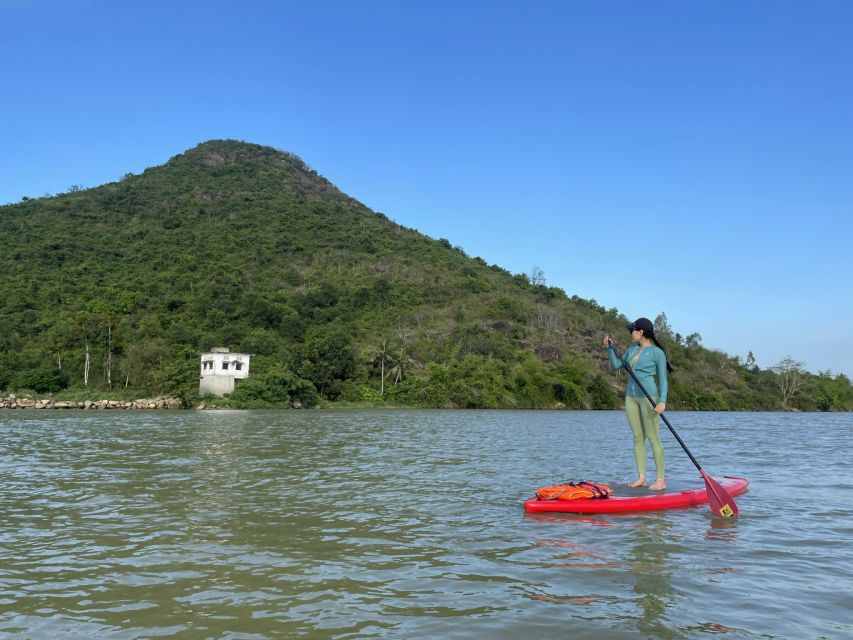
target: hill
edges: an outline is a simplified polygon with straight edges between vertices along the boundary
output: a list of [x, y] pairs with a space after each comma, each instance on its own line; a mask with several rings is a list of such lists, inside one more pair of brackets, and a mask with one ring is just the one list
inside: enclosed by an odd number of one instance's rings
[[[208, 141], [136, 176], [128, 174], [118, 182], [0, 207], [0, 240], [7, 249], [0, 256], [0, 388], [61, 392], [102, 391], [179, 394], [190, 399], [198, 390], [198, 352], [217, 345], [254, 354], [251, 377], [242, 383], [230, 401], [236, 406], [269, 406], [330, 401], [376, 402], [435, 407], [538, 407], [607, 408], [616, 406], [623, 381], [609, 371], [600, 342], [605, 331], [623, 337], [626, 319], [616, 311], [545, 285], [537, 275], [512, 274], [450, 244], [401, 226], [350, 198], [292, 154], [241, 141]], [[696, 333], [685, 339], [671, 330], [662, 314], [656, 321], [675, 368], [669, 407], [705, 409], [853, 409], [853, 390], [847, 377], [805, 373], [795, 362], [788, 370], [764, 371], [720, 352], [704, 349]], [[786, 393], [784, 374], [797, 375], [797, 392]]]

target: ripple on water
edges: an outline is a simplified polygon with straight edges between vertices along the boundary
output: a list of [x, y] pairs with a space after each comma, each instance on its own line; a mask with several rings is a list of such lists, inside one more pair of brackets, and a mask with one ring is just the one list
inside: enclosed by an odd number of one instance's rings
[[[843, 415], [674, 413], [672, 419], [694, 453], [714, 475], [747, 475], [751, 491], [737, 499], [743, 515], [735, 521], [721, 521], [703, 508], [622, 516], [524, 515], [520, 505], [536, 487], [562, 480], [590, 478], [614, 483], [631, 479], [631, 450], [623, 414], [616, 412], [569, 412], [296, 411], [38, 415], [34, 412], [3, 412], [0, 483], [5, 517], [0, 522], [0, 634], [24, 637], [437, 638], [685, 638], [715, 634], [745, 638], [850, 636], [853, 553], [848, 550], [853, 521], [846, 455], [852, 440]], [[700, 486], [702, 481], [678, 445], [666, 439], [670, 485]], [[787, 469], [793, 460], [803, 475], [821, 470], [820, 495], [793, 495]], [[809, 443], [792, 453], [791, 442]]]

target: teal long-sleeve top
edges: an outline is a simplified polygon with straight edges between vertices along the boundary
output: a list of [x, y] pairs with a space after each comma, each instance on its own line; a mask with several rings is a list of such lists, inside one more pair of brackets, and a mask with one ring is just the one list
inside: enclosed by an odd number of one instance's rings
[[[666, 357], [663, 351], [654, 344], [641, 349], [640, 345], [635, 344], [628, 347], [622, 358], [629, 363], [640, 382], [652, 397], [658, 397], [660, 402], [666, 403], [668, 389]], [[633, 379], [629, 377], [626, 392], [626, 396], [637, 397], [644, 397], [644, 394]], [[607, 351], [612, 369], [617, 370], [624, 366], [612, 349], [608, 347]], [[655, 374], [660, 383], [660, 394], [655, 379]], [[633, 358], [637, 358], [635, 363]]]

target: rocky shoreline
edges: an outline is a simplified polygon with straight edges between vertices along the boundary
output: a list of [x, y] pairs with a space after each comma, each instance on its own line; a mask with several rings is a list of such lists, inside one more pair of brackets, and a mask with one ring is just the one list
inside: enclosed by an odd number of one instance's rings
[[[49, 397], [41, 398], [22, 397], [18, 398], [14, 394], [4, 398], [0, 398], [0, 409], [56, 409], [111, 410], [148, 410], [167, 409], [174, 410], [183, 408], [181, 400], [174, 397], [167, 396], [139, 399], [131, 401], [99, 400], [72, 401], [58, 400]], [[198, 408], [204, 408], [203, 404]]]

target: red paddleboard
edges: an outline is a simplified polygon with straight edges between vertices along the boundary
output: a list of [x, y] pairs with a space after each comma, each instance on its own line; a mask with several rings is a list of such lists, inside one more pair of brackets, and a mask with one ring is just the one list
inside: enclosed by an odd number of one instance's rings
[[[704, 487], [699, 489], [692, 489], [668, 493], [657, 492], [640, 495], [621, 496], [613, 495], [607, 498], [566, 500], [541, 500], [535, 497], [524, 502], [524, 511], [532, 513], [542, 513], [555, 512], [588, 514], [630, 512], [661, 510], [707, 504], [710, 500]], [[714, 478], [732, 497], [742, 494], [747, 490], [749, 483], [748, 479], [735, 477]]]

